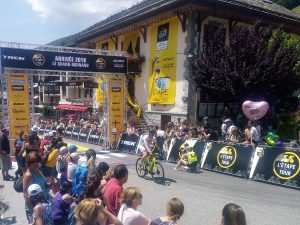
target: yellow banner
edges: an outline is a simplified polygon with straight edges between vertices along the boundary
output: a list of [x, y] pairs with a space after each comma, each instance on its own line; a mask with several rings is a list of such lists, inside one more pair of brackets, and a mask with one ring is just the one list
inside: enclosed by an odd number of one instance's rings
[[137, 41], [139, 37], [139, 34], [137, 30], [136, 32], [132, 32], [128, 34], [126, 34], [123, 41], [123, 45], [121, 50], [133, 54], [137, 53], [136, 49]]
[[124, 77], [119, 77], [121, 78], [110, 78], [109, 87], [109, 140], [110, 144], [116, 144], [118, 140], [120, 135], [124, 130], [124, 94], [125, 94], [124, 90], [125, 84]]
[[176, 59], [177, 47], [178, 25], [177, 18], [173, 18], [154, 25], [151, 28], [150, 56], [150, 64], [149, 91], [150, 89], [149, 98], [149, 104], [175, 104], [176, 78]]
[[28, 133], [30, 124], [29, 111], [29, 105], [28, 101], [29, 97], [28, 86], [28, 79], [26, 75], [15, 75], [13, 74], [8, 76], [7, 82], [8, 86], [8, 96], [9, 110], [9, 114], [10, 138], [16, 138], [18, 130], [22, 130], [26, 133]]
[[96, 81], [98, 84], [98, 88], [96, 90], [96, 103], [100, 105], [103, 104], [104, 100], [104, 96], [107, 90], [108, 85], [107, 82], [106, 82], [102, 79], [101, 78], [97, 78]]

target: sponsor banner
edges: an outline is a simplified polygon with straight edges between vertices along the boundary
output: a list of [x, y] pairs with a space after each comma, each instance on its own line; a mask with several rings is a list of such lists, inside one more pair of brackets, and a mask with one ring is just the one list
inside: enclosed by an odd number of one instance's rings
[[254, 154], [253, 162], [250, 174], [250, 178], [254, 178], [253, 179], [276, 184], [288, 186], [296, 188], [300, 188], [300, 151], [290, 151], [286, 149], [282, 148], [272, 147], [257, 147]]
[[171, 139], [171, 143], [169, 149], [167, 153], [167, 160], [172, 162], [176, 162], [179, 158], [179, 149], [183, 144], [187, 144], [188, 146], [193, 148], [195, 153], [197, 154], [198, 160], [200, 162], [205, 145], [205, 142], [200, 140], [192, 139], [184, 141], [180, 139], [176, 138]]
[[50, 132], [51, 132], [55, 135], [57, 131], [56, 126], [52, 126], [50, 130]]
[[55, 81], [51, 82], [39, 82], [38, 85], [41, 86], [67, 86], [76, 87], [81, 85], [83, 83], [81, 82], [62, 82]]
[[127, 58], [119, 56], [108, 56], [87, 54], [71, 53], [65, 53], [50, 51], [31, 50], [27, 49], [5, 48], [1, 48], [1, 63], [2, 67], [29, 69], [46, 70], [73, 71], [96, 72], [121, 73], [127, 73]]
[[71, 138], [72, 136], [73, 127], [67, 127], [64, 132], [64, 136], [67, 138]]
[[84, 82], [83, 87], [84, 88], [86, 88], [97, 89], [99, 85], [97, 84], [99, 83], [89, 82]]
[[176, 67], [177, 47], [178, 25], [178, 18], [173, 18], [151, 26], [150, 60], [150, 62], [149, 93], [149, 104], [175, 104], [176, 84]]
[[139, 139], [137, 135], [135, 134], [128, 135], [127, 133], [123, 133], [119, 141], [117, 148], [118, 151], [123, 151], [131, 153], [135, 153], [138, 142]]
[[252, 145], [242, 145], [237, 144], [233, 145], [224, 143], [207, 143], [204, 151], [201, 166], [205, 169], [228, 174], [247, 178], [249, 166], [253, 149]]
[[75, 127], [72, 132], [72, 139], [78, 140], [79, 136], [80, 128], [79, 127]]
[[119, 77], [117, 78], [110, 78], [109, 93], [109, 142], [112, 144], [117, 144], [117, 140], [118, 141], [121, 134], [124, 130], [124, 98], [125, 93], [124, 89], [125, 83], [124, 78]]
[[106, 92], [107, 94], [108, 89], [108, 85], [109, 83], [104, 81], [103, 79], [99, 78], [97, 78], [96, 81], [98, 83], [98, 87], [96, 91], [96, 103], [100, 105], [103, 104], [105, 95]]
[[140, 36], [140, 33], [137, 31], [135, 31], [130, 33], [124, 34], [124, 38], [122, 47], [122, 51], [126, 52], [130, 52], [134, 54], [133, 55], [136, 53], [136, 49], [138, 46], [137, 47], [138, 40]]
[[38, 133], [40, 135], [44, 135], [45, 130], [45, 126], [43, 125], [39, 128]]
[[184, 142], [185, 141], [179, 138], [172, 138], [167, 154], [167, 161], [174, 162], [176, 162], [178, 160], [179, 156], [179, 149], [180, 147]]
[[51, 126], [46, 126], [45, 129], [45, 133], [49, 133], [51, 130]]
[[92, 130], [89, 135], [88, 139], [88, 143], [95, 144], [97, 144], [97, 146], [100, 142], [100, 137], [101, 139], [100, 133], [96, 130]]
[[88, 136], [89, 136], [90, 130], [89, 128], [84, 128], [86, 129], [81, 129], [79, 135], [79, 141], [86, 142], [87, 142]]
[[22, 130], [28, 134], [30, 126], [29, 121], [30, 121], [29, 114], [29, 108], [28, 99], [29, 101], [28, 80], [27, 75], [22, 75], [10, 74], [7, 79], [8, 91], [9, 114], [9, 118], [10, 134], [11, 138], [17, 138], [17, 130]]

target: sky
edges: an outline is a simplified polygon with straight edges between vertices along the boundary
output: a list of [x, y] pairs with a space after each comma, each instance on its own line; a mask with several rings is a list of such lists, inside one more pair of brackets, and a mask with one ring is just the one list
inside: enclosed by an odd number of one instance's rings
[[0, 0], [0, 41], [9, 42], [29, 43], [34, 44], [46, 44], [57, 39], [79, 32], [111, 15], [121, 11], [142, 0]]

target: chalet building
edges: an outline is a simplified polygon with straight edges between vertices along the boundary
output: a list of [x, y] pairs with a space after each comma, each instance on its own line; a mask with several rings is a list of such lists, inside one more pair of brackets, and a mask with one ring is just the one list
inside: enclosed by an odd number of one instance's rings
[[224, 105], [216, 102], [188, 81], [189, 73], [189, 65], [188, 56], [195, 55], [203, 49], [203, 45], [211, 38], [219, 25], [223, 25], [227, 35], [237, 26], [244, 24], [251, 26], [259, 19], [276, 26], [283, 25], [288, 32], [300, 34], [300, 16], [274, 3], [270, 0], [144, 0], [128, 9], [114, 15], [82, 31], [75, 35], [52, 42], [51, 44], [73, 46], [118, 51], [124, 51], [129, 54], [128, 83], [128, 93], [132, 100], [141, 106], [148, 117], [157, 124], [163, 127], [169, 121], [175, 121], [179, 118], [183, 119], [188, 118], [190, 122], [194, 123], [203, 116], [208, 116], [212, 118], [217, 118], [223, 113]]

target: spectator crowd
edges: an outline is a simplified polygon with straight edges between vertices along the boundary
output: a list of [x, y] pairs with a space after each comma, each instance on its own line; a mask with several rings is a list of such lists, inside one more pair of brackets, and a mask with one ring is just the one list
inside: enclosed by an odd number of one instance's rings
[[[151, 219], [137, 209], [143, 202], [143, 196], [140, 190], [136, 187], [129, 187], [123, 188], [124, 184], [129, 180], [129, 174], [126, 165], [120, 164], [112, 168], [105, 162], [96, 163], [96, 152], [91, 148], [84, 153], [86, 158], [85, 163], [80, 163], [76, 145], [67, 145], [63, 140], [63, 133], [58, 131], [54, 136], [52, 133], [46, 133], [41, 139], [34, 131], [29, 135], [20, 130], [16, 139], [13, 147], [18, 167], [15, 173], [15, 177], [9, 175], [9, 169], [11, 165], [8, 137], [9, 131], [3, 128], [0, 140], [1, 169], [2, 169], [3, 180], [14, 180], [14, 187], [17, 192], [22, 191], [25, 201], [24, 210], [29, 224], [42, 225], [104, 225], [108, 224], [125, 225], [174, 225], [178, 223], [185, 210], [183, 202], [179, 199], [175, 197], [170, 199], [166, 204], [166, 210], [165, 215], [159, 215], [155, 218]], [[224, 207], [222, 214], [222, 225], [246, 225], [245, 215], [242, 209], [238, 206], [234, 204], [229, 204]]]

